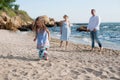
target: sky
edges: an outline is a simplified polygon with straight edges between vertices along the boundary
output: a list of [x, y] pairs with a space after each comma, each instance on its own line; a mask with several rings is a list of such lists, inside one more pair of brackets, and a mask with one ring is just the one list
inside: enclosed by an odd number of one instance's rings
[[16, 4], [20, 5], [20, 10], [25, 10], [29, 15], [31, 17], [35, 19], [38, 16], [47, 15], [49, 17], [53, 18], [57, 21], [63, 20], [63, 15], [65, 15], [65, 14], [69, 16], [70, 22], [75, 23], [88, 23], [89, 19], [91, 16], [91, 9], [95, 9], [97, 14], [97, 15], [101, 17], [101, 21], [104, 22], [120, 22], [120, 0], [16, 0]]

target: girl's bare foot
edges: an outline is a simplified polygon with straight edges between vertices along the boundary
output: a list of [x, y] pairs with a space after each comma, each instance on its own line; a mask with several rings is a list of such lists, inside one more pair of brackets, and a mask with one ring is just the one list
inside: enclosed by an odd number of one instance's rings
[[47, 60], [48, 60], [48, 58], [47, 53], [44, 53], [44, 59]]
[[48, 60], [48, 57], [46, 55], [45, 60]]

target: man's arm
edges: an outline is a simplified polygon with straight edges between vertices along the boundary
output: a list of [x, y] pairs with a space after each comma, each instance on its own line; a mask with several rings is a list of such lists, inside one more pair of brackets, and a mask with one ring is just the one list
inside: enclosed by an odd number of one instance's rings
[[97, 31], [95, 30], [99, 29], [100, 21], [100, 19], [97, 15], [96, 20], [94, 31]]

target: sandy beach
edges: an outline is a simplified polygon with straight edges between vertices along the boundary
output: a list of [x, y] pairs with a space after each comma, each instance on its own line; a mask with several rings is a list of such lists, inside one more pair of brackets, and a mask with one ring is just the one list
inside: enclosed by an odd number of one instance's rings
[[34, 36], [32, 32], [26, 33], [27, 32], [22, 33], [18, 31], [19, 32], [14, 32], [6, 30], [0, 30], [0, 70], [1, 68], [0, 75], [0, 80], [120, 80], [120, 50], [105, 49], [105, 47], [100, 53], [98, 48], [95, 49], [95, 51], [90, 51], [91, 46], [86, 46], [86, 45], [70, 43], [67, 50], [64, 49], [64, 45], [61, 49], [59, 46], [59, 42], [61, 42], [57, 39], [53, 39], [53, 37], [50, 42], [51, 46], [48, 52], [48, 61], [42, 60], [37, 60], [39, 59], [36, 47], [36, 42], [33, 42], [33, 40]]

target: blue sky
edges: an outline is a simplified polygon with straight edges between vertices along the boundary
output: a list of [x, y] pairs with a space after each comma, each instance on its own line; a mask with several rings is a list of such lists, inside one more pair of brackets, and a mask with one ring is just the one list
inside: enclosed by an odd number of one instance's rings
[[120, 0], [16, 0], [16, 4], [19, 4], [20, 5], [20, 9], [23, 10], [27, 11], [27, 12], [32, 18], [36, 18], [37, 16], [46, 15], [53, 18], [57, 21], [59, 21], [63, 19], [63, 15], [66, 14], [68, 15], [71, 22], [74, 23], [79, 23], [88, 22], [91, 15], [90, 11], [92, 8], [96, 9], [97, 13], [101, 18], [102, 22], [120, 22]]

